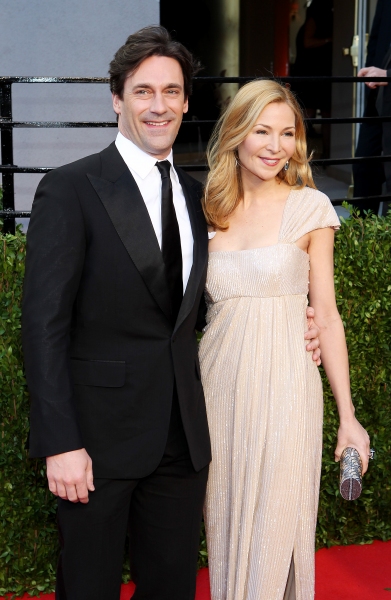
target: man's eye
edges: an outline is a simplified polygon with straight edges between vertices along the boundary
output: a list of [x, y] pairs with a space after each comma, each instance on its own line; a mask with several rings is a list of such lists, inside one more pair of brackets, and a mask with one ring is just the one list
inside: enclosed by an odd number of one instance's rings
[[152, 93], [148, 90], [137, 90], [136, 93], [136, 95], [149, 95]]
[[176, 89], [170, 89], [172, 90], [167, 90], [167, 93], [171, 95], [178, 95], [179, 91]]

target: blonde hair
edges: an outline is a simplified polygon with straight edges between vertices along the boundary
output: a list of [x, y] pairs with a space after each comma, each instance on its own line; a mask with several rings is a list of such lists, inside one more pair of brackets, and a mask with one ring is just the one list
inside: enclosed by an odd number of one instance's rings
[[313, 179], [308, 157], [304, 122], [302, 112], [298, 103], [293, 94], [285, 87], [275, 81], [269, 80], [255, 80], [244, 85], [238, 92], [216, 125], [207, 148], [207, 157], [210, 170], [208, 176], [202, 203], [207, 223], [217, 229], [224, 231], [228, 229], [228, 217], [236, 208], [243, 197], [243, 192], [241, 176], [237, 161], [237, 149], [239, 145], [249, 134], [260, 114], [272, 102], [284, 102], [292, 109], [295, 115], [296, 139], [296, 149], [290, 160], [288, 170], [282, 169], [276, 176], [290, 186], [300, 188], [308, 186], [316, 189]]

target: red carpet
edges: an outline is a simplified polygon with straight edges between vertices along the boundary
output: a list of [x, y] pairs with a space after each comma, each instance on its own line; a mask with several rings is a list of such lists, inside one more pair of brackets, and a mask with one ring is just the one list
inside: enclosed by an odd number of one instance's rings
[[369, 545], [336, 546], [329, 549], [322, 549], [316, 553], [316, 600], [391, 600], [391, 541], [387, 542], [376, 541]]
[[[360, 546], [338, 546], [328, 549], [322, 549], [316, 553], [316, 600], [391, 600], [391, 541], [387, 542], [376, 541], [372, 544]], [[210, 600], [208, 570], [203, 568], [198, 575], [196, 600]], [[129, 600], [135, 587], [131, 583], [122, 586], [120, 600]], [[40, 595], [40, 600], [54, 600], [54, 594]], [[27, 600], [31, 597], [26, 594], [21, 600]]]

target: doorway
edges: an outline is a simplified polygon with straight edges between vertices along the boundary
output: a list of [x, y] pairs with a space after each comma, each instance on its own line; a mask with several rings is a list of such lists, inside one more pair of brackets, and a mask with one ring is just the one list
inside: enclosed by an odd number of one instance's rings
[[[160, 0], [160, 23], [171, 32], [176, 39], [185, 45], [202, 64], [199, 76], [239, 76], [239, 30], [240, 0], [201, 0], [191, 5], [191, 11], [184, 10], [182, 0]], [[213, 124], [197, 123], [204, 120], [216, 121], [224, 108], [236, 92], [238, 88], [237, 84], [218, 84], [206, 81], [194, 81], [193, 92], [189, 104], [189, 109], [174, 146], [175, 159], [178, 164], [203, 164], [206, 160], [206, 146], [213, 129]]]

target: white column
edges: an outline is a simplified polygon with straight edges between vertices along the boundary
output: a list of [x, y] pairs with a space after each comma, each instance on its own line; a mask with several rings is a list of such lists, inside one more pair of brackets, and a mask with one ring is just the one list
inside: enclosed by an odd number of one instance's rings
[[[240, 0], [217, 0], [211, 8], [214, 23], [215, 39], [210, 41], [214, 51], [213, 74], [217, 76], [223, 71], [225, 71], [225, 76], [239, 76], [239, 37], [240, 15]], [[224, 84], [219, 88], [221, 101], [224, 105], [234, 96], [238, 88], [238, 84]]]

